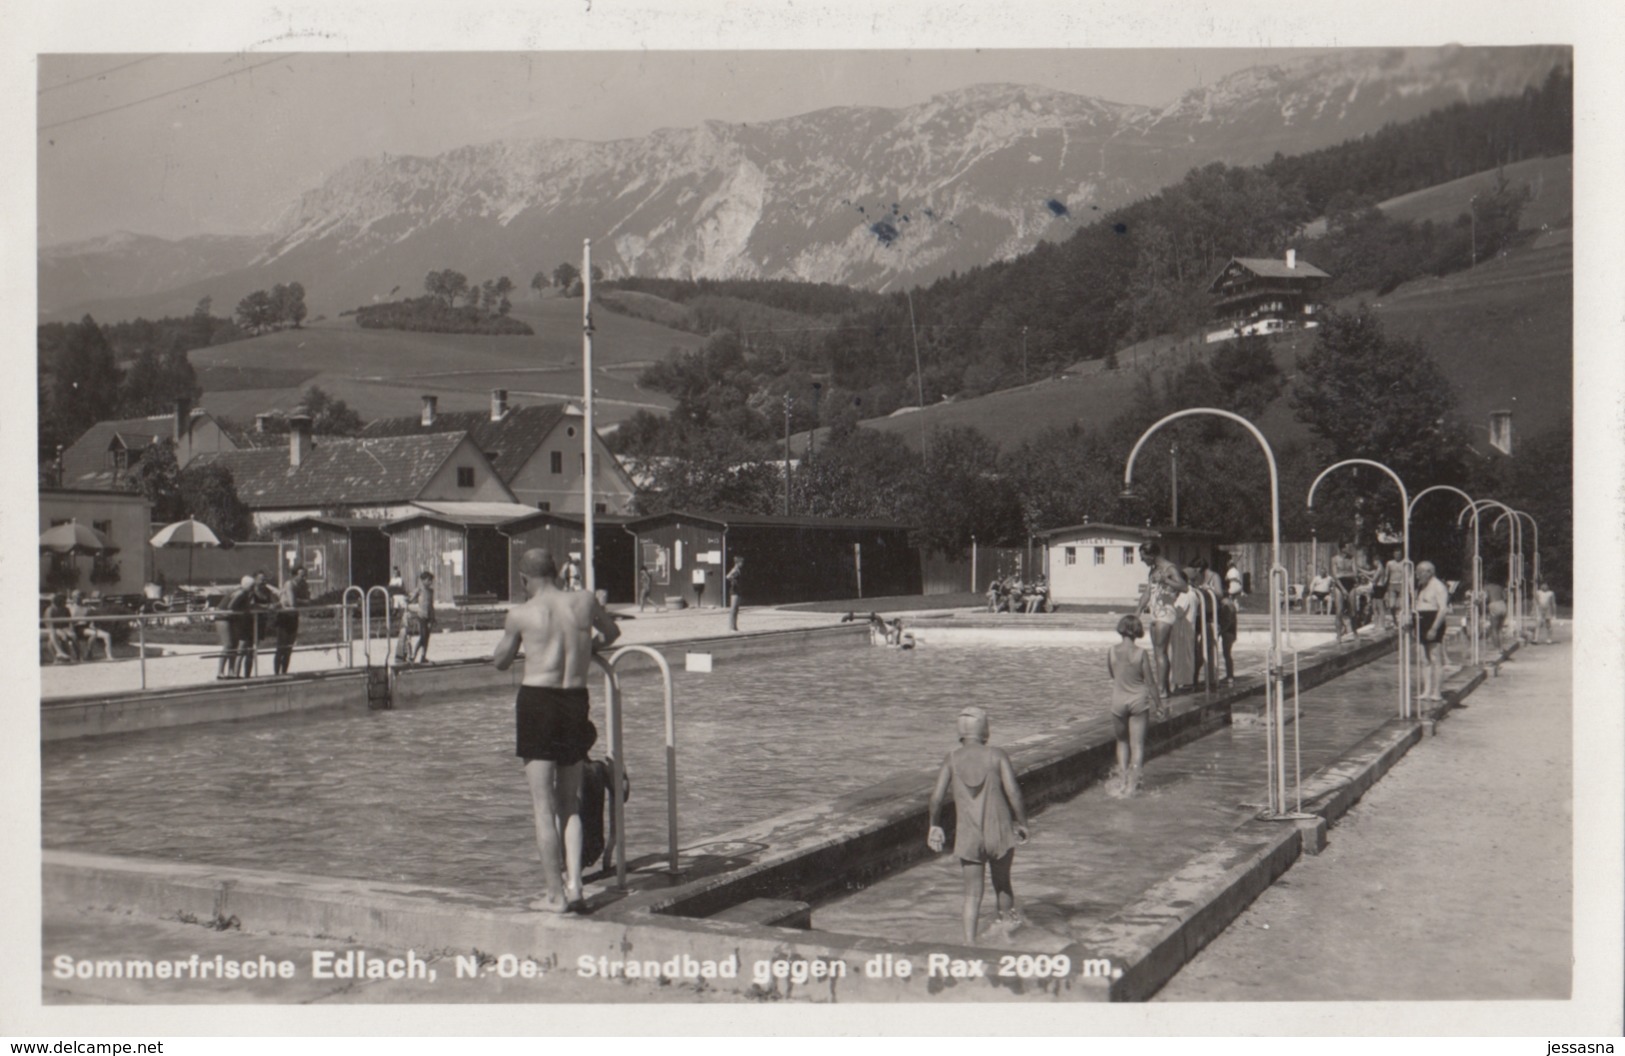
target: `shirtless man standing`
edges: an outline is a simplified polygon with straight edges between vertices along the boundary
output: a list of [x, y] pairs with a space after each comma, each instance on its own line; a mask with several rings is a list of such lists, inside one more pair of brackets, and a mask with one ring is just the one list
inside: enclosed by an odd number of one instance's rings
[[616, 640], [620, 631], [592, 592], [561, 590], [557, 582], [558, 569], [553, 555], [546, 549], [531, 549], [522, 555], [518, 570], [527, 600], [509, 611], [502, 636], [490, 660], [498, 670], [507, 670], [525, 646], [524, 675], [516, 704], [517, 754], [523, 761], [533, 800], [537, 839], [546, 887], [546, 896], [530, 904], [533, 909], [563, 913], [582, 900], [581, 862], [582, 836], [578, 807], [584, 761], [598, 734], [589, 717], [587, 682], [593, 651]]

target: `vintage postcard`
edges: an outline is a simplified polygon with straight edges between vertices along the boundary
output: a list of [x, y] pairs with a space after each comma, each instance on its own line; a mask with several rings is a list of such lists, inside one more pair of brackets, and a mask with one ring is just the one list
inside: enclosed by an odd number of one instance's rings
[[17, 688], [7, 712], [6, 939], [0, 1034], [29, 1037], [707, 1033], [1010, 1033], [980, 1010], [1020, 1004], [1025, 1032], [1609, 1035], [1620, 1030], [1619, 207], [1611, 200], [1617, 29], [1583, 0], [1534, 14], [1505, 5], [1278, 13], [1137, 5], [607, 4], [533, 12], [339, 6], [248, 12], [85, 4], [33, 11], [8, 52], [7, 324], [19, 347], [8, 404], [12, 551], [8, 587], [37, 607], [7, 624]]

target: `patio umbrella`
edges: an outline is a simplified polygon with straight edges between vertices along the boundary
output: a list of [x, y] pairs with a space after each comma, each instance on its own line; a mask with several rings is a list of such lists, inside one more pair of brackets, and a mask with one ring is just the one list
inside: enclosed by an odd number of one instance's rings
[[115, 550], [101, 533], [92, 528], [72, 521], [49, 528], [41, 534], [39, 543], [41, 550], [64, 555], [78, 553], [103, 553]]
[[192, 569], [192, 553], [195, 548], [201, 546], [219, 546], [220, 540], [207, 525], [192, 518], [182, 521], [169, 524], [156, 533], [149, 542], [154, 547], [174, 547], [185, 546], [188, 550], [188, 564], [187, 585], [190, 585]]

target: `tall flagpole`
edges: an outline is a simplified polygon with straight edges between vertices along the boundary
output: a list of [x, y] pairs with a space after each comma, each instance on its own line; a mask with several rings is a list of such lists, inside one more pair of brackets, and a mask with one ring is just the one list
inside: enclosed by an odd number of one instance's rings
[[594, 550], [594, 420], [592, 324], [591, 311], [592, 290], [591, 239], [584, 239], [582, 272], [583, 294], [583, 407], [584, 419], [583, 442], [583, 489], [584, 495], [583, 574], [585, 587], [590, 592], [595, 591]]

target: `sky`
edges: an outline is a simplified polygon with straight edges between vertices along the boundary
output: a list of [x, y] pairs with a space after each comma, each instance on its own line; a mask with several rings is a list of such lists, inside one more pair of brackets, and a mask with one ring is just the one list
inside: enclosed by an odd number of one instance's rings
[[303, 192], [349, 160], [386, 153], [428, 155], [494, 139], [544, 137], [602, 140], [637, 137], [663, 127], [687, 127], [709, 119], [751, 123], [847, 104], [903, 108], [950, 89], [990, 82], [1033, 84], [1119, 102], [1160, 105], [1242, 68], [1288, 61], [1317, 49], [1004, 49], [986, 50], [431, 52], [285, 53], [274, 52], [45, 54], [38, 57], [38, 236], [45, 246], [126, 230], [172, 238], [203, 233], [245, 233], [265, 230]]

